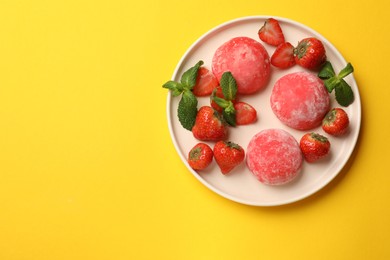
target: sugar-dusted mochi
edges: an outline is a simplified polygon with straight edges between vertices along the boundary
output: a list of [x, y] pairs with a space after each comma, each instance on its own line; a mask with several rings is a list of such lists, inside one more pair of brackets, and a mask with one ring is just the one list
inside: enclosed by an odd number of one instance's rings
[[309, 72], [294, 72], [286, 75], [278, 79], [274, 85], [270, 99], [271, 107], [278, 119], [288, 126], [298, 130], [308, 130], [316, 127], [320, 125], [322, 120], [328, 111], [330, 104], [330, 100], [329, 95], [321, 79]]
[[303, 157], [298, 143], [294, 137], [286, 131], [281, 129], [266, 129], [256, 134], [250, 141], [247, 148], [247, 153], [246, 162], [248, 167], [260, 182], [270, 185], [281, 185], [289, 182], [296, 178], [300, 172], [303, 159]]
[[219, 81], [223, 73], [227, 71], [231, 72], [237, 83], [237, 92], [240, 94], [252, 94], [264, 88], [268, 83], [270, 76], [270, 59], [267, 51], [261, 43], [249, 37], [236, 37], [226, 42], [219, 47], [214, 54], [212, 61], [212, 71]]

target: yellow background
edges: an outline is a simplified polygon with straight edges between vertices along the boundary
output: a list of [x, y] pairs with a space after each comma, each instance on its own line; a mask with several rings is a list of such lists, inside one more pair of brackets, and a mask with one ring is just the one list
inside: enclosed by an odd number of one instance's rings
[[[390, 178], [389, 161], [390, 129], [389, 41], [390, 9], [385, 0], [373, 1], [262, 1], [184, 1], [162, 0], [127, 1], [123, 0], [97, 1], [64, 0], [8, 1], [2, 0], [0, 4], [0, 260], [119, 259], [390, 259]], [[252, 15], [280, 16], [295, 20], [316, 30], [329, 40], [355, 68], [355, 75], [361, 95], [363, 116], [360, 137], [352, 159], [334, 181], [313, 196], [293, 204], [276, 207], [252, 207], [232, 202], [210, 191], [192, 176], [176, 153], [169, 134], [166, 116], [167, 91], [160, 86], [171, 77], [178, 61], [190, 45], [205, 32], [227, 20]]]

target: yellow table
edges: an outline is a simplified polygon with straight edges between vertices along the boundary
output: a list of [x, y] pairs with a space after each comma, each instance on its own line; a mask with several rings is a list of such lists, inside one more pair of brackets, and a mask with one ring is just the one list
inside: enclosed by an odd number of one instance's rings
[[[311, 1], [242, 1], [234, 4], [224, 1], [74, 1], [1, 1], [0, 9], [0, 260], [117, 259], [390, 259], [390, 175], [388, 167], [390, 88], [387, 83], [389, 53], [388, 48], [390, 25], [389, 5], [383, 0], [374, 2], [330, 1], [319, 3]], [[345, 168], [331, 183], [314, 195], [297, 203], [276, 207], [252, 207], [230, 201], [209, 190], [193, 177], [177, 155], [169, 134], [166, 113], [167, 91], [160, 86], [170, 78], [180, 58], [191, 44], [206, 31], [228, 20], [251, 15], [264, 15], [285, 17], [302, 23], [321, 33], [353, 64], [362, 102], [363, 116], [360, 137], [353, 156]]]

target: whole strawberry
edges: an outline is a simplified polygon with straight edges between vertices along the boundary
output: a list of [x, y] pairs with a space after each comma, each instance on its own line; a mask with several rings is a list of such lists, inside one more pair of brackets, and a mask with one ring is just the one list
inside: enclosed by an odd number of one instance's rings
[[199, 110], [196, 116], [195, 123], [192, 129], [192, 132], [195, 138], [202, 141], [217, 141], [226, 139], [228, 133], [228, 129], [226, 125], [221, 117], [219, 113], [209, 106], [202, 106]]
[[325, 117], [322, 122], [322, 126], [323, 130], [327, 133], [335, 136], [339, 136], [344, 134], [347, 132], [349, 125], [349, 118], [347, 113], [341, 108], [334, 108], [329, 111]]
[[325, 157], [329, 154], [330, 148], [330, 143], [328, 139], [324, 136], [321, 135], [317, 133], [311, 132], [313, 133], [307, 133], [301, 138], [300, 143], [300, 148], [306, 161], [309, 162], [314, 162], [320, 159]]
[[312, 37], [302, 39], [294, 50], [294, 55], [296, 63], [297, 64], [305, 68], [313, 70], [319, 68], [326, 60], [326, 53], [325, 48], [322, 42], [316, 38]]
[[208, 167], [212, 161], [213, 159], [213, 152], [211, 148], [206, 144], [204, 143], [198, 143], [191, 149], [188, 155], [188, 162], [192, 169], [197, 170], [202, 170]]
[[242, 163], [245, 157], [245, 152], [243, 148], [239, 145], [229, 141], [220, 141], [215, 144], [213, 151], [214, 153], [214, 157], [223, 174], [226, 174], [233, 170], [235, 167]]

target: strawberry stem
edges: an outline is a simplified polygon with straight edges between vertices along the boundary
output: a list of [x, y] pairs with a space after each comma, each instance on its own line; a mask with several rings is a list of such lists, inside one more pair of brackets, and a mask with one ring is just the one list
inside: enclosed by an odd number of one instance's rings
[[229, 141], [225, 142], [225, 144], [230, 148], [234, 149], [241, 150], [241, 147], [237, 144], [233, 142]]
[[306, 54], [307, 46], [308, 48], [308, 43], [304, 41], [300, 41], [302, 42], [299, 42], [297, 46], [294, 50], [294, 56], [296, 56], [300, 59]]
[[315, 140], [319, 141], [323, 143], [328, 141], [328, 139], [326, 137], [314, 132], [312, 132], [311, 135], [311, 137]]

